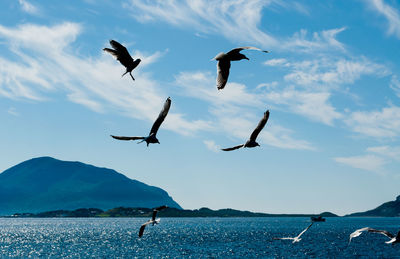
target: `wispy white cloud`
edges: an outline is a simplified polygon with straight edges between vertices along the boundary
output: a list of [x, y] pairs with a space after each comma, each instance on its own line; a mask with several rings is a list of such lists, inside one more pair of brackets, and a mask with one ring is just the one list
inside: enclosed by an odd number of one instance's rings
[[339, 59], [323, 57], [318, 59], [301, 61], [299, 62], [286, 62], [271, 63], [265, 62], [264, 64], [271, 66], [283, 66], [291, 68], [291, 72], [285, 75], [284, 79], [289, 82], [305, 86], [322, 85], [327, 86], [335, 86], [345, 84], [351, 84], [365, 75], [374, 75], [380, 77], [391, 74], [385, 66], [369, 61], [367, 58], [363, 57], [351, 60], [342, 58]]
[[288, 59], [280, 58], [278, 59], [271, 59], [264, 62], [263, 64], [267, 66], [271, 66], [273, 67], [277, 66], [282, 67], [289, 67], [291, 64], [286, 60]]
[[391, 88], [400, 95], [400, 84], [396, 76], [384, 65], [377, 63], [371, 61], [365, 57], [334, 57], [330, 55], [323, 55], [311, 60], [293, 61], [286, 59], [274, 59], [265, 61], [264, 65], [269, 67], [284, 71], [283, 81], [279, 82], [280, 87], [271, 88], [266, 90], [266, 95], [270, 102], [282, 105], [287, 109], [294, 113], [302, 115], [312, 120], [321, 122], [332, 126], [335, 120], [344, 120], [345, 124], [350, 127], [351, 130], [365, 135], [379, 137], [392, 137], [396, 136], [400, 133], [399, 128], [400, 118], [397, 114], [399, 107], [393, 106], [385, 108], [381, 111], [357, 111], [353, 112], [348, 109], [344, 109], [345, 113], [339, 111], [331, 104], [330, 100], [333, 93], [341, 93], [345, 92], [347, 96], [354, 98], [358, 101], [358, 96], [349, 93], [349, 88], [362, 78], [367, 76], [377, 78], [382, 78], [392, 75]]
[[[255, 89], [255, 92], [250, 90], [244, 85], [232, 82], [225, 88], [223, 93], [215, 90], [214, 83], [214, 76], [209, 72], [183, 72], [176, 76], [176, 84], [179, 88], [178, 92], [183, 95], [193, 98], [205, 101], [210, 105], [209, 112], [215, 120], [213, 123], [215, 132], [223, 132], [225, 136], [236, 138], [241, 144], [247, 140], [261, 118], [262, 114], [266, 109], [265, 105], [267, 99], [265, 94], [261, 93]], [[259, 137], [260, 143], [280, 148], [290, 149], [311, 150], [315, 149], [309, 142], [293, 137], [294, 132], [272, 122], [268, 122], [266, 128], [260, 133]]]
[[[5, 58], [0, 58], [0, 95], [9, 98], [17, 99], [21, 98], [42, 101], [50, 98], [54, 92], [64, 92], [70, 101], [83, 105], [96, 112], [115, 112], [138, 119], [152, 122], [157, 116], [167, 95], [163, 91], [159, 85], [145, 69], [150, 63], [154, 62], [161, 56], [160, 51], [150, 55], [138, 52], [133, 54], [139, 54], [142, 59], [142, 64], [134, 71], [141, 74], [135, 81], [135, 87], [132, 87], [132, 81], [129, 77], [121, 79], [123, 67], [110, 56], [102, 52], [98, 57], [83, 57], [73, 51], [72, 45], [83, 29], [80, 24], [66, 22], [58, 25], [50, 26], [42, 26], [31, 24], [22, 25], [15, 28], [11, 28], [0, 25], [0, 38], [7, 43], [10, 50], [17, 61]], [[195, 121], [186, 120], [184, 115], [174, 111], [175, 107], [174, 101], [170, 113], [163, 127], [182, 134], [190, 134], [196, 131], [209, 128], [208, 122], [199, 120]]]
[[210, 150], [217, 153], [218, 152], [220, 152], [221, 148], [220, 146], [216, 144], [213, 140], [204, 140], [203, 142], [209, 150]]
[[14, 107], [10, 107], [7, 112], [12, 115], [15, 116], [19, 116], [20, 115], [16, 108]]
[[313, 146], [310, 142], [305, 140], [299, 139], [293, 136], [295, 132], [282, 126], [276, 124], [271, 121], [269, 127], [267, 130], [260, 133], [259, 137], [263, 142], [275, 147], [288, 149], [303, 150], [316, 150], [317, 148]]
[[375, 10], [378, 14], [382, 15], [387, 19], [388, 23], [387, 33], [395, 36], [400, 39], [400, 12], [394, 7], [388, 4], [383, 0], [365, 0], [373, 10]]
[[396, 75], [393, 75], [391, 79], [390, 85], [391, 89], [393, 89], [396, 95], [400, 98], [400, 82]]
[[384, 108], [380, 111], [360, 111], [354, 112], [350, 114], [349, 118], [345, 119], [346, 124], [354, 131], [363, 134], [367, 136], [381, 138], [392, 138], [400, 136], [400, 107], [396, 106], [390, 106]]
[[400, 161], [400, 146], [389, 146], [385, 145], [387, 146], [379, 146], [366, 148], [368, 152], [372, 152], [386, 157], [392, 159], [396, 161]]
[[390, 163], [398, 163], [400, 160], [400, 146], [393, 146], [386, 145], [380, 146], [368, 147], [366, 150], [367, 154], [358, 156], [342, 157], [337, 157], [333, 159], [337, 162], [348, 165], [352, 167], [374, 172], [379, 173], [383, 173], [387, 171], [385, 166]]
[[22, 10], [25, 12], [29, 13], [30, 14], [37, 14], [39, 13], [39, 9], [35, 6], [26, 0], [18, 0]]
[[184, 86], [183, 90], [187, 95], [211, 102], [214, 106], [225, 107], [229, 105], [235, 105], [251, 107], [263, 107], [265, 103], [271, 103], [280, 106], [281, 110], [290, 112], [301, 115], [313, 121], [320, 122], [328, 125], [332, 125], [334, 120], [342, 118], [342, 115], [329, 103], [330, 93], [318, 91], [297, 90], [293, 87], [289, 87], [277, 89], [278, 82], [267, 83], [260, 85], [254, 89], [249, 89], [244, 85], [233, 82], [229, 83], [223, 92], [217, 91], [209, 86], [214, 85], [213, 78], [216, 76], [208, 72], [187, 72], [179, 74], [176, 78], [176, 84]]
[[235, 1], [220, 0], [208, 1], [200, 0], [196, 1], [182, 0], [175, 0], [165, 1], [159, 0], [155, 1], [137, 0], [131, 0], [125, 7], [132, 11], [133, 17], [140, 22], [146, 22], [160, 20], [175, 26], [195, 29], [194, 34], [195, 32], [220, 34], [230, 39], [248, 42], [252, 41], [264, 46], [276, 45], [276, 40], [267, 33], [259, 29], [262, 13], [262, 9], [267, 6], [281, 3], [281, 0], [268, 0], [260, 1], [256, 0], [242, 1], [243, 0]]
[[370, 154], [361, 156], [343, 157], [338, 157], [334, 158], [335, 161], [339, 163], [343, 164], [356, 168], [368, 171], [377, 172], [382, 172], [384, 164], [385, 164], [385, 160], [380, 157], [373, 155], [368, 155]]
[[145, 0], [132, 0], [122, 6], [129, 9], [136, 20], [143, 23], [159, 21], [166, 22], [176, 27], [194, 30], [194, 34], [200, 33], [215, 34], [223, 36], [228, 39], [239, 42], [255, 44], [265, 48], [284, 49], [290, 51], [295, 51], [328, 50], [335, 49], [344, 50], [344, 45], [336, 39], [337, 34], [343, 31], [346, 28], [340, 28], [315, 32], [309, 38], [306, 30], [302, 30], [292, 36], [278, 36], [274, 35], [260, 27], [263, 11], [291, 10], [308, 15], [309, 11], [307, 7], [296, 1], [289, 2], [280, 0], [211, 0], [213, 1], [201, 0], [192, 1], [188, 0], [171, 0], [167, 1], [159, 0], [155, 1]]
[[283, 106], [285, 109], [289, 109], [293, 113], [298, 114], [317, 122], [321, 122], [328, 125], [333, 125], [334, 120], [342, 118], [342, 115], [329, 103], [330, 93], [328, 92], [314, 92], [302, 90], [297, 90], [293, 87], [288, 87], [280, 90], [266, 91], [265, 96], [267, 101]]
[[311, 37], [307, 36], [310, 35], [306, 29], [302, 29], [298, 32], [297, 32], [291, 37], [282, 41], [282, 47], [289, 50], [294, 48], [298, 51], [300, 50], [304, 52], [314, 52], [324, 50], [333, 50], [331, 49], [337, 50], [344, 51], [346, 46], [336, 39], [337, 35], [347, 29], [343, 27], [341, 28], [337, 28], [328, 30], [324, 30], [320, 32], [314, 32]]
[[269, 90], [276, 89], [278, 85], [278, 82], [276, 81], [272, 81], [274, 82], [266, 83], [262, 83], [258, 85], [257, 85], [256, 89], [261, 89], [266, 88], [264, 89]]

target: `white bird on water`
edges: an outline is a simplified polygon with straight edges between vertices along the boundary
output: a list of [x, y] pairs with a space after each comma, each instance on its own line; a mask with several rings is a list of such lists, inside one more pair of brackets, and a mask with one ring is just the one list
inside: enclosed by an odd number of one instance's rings
[[366, 227], [359, 229], [350, 234], [349, 243], [349, 245], [353, 237], [354, 238], [360, 236], [362, 233], [366, 231], [374, 233], [379, 233], [386, 236], [386, 237], [390, 238], [390, 240], [385, 242], [387, 244], [391, 244], [393, 245], [397, 243], [400, 243], [400, 231], [398, 232], [396, 236], [395, 236], [389, 232], [384, 230], [377, 230], [372, 228]]
[[277, 240], [293, 240], [292, 244], [293, 243], [295, 243], [300, 241], [301, 239], [300, 237], [313, 225], [313, 221], [308, 227], [301, 232], [298, 236], [294, 237], [288, 237], [276, 238], [273, 239]]

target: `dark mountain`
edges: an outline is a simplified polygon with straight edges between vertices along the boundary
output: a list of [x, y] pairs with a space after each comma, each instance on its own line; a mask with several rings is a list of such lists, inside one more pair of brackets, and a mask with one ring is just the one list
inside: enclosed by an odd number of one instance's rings
[[61, 210], [72, 210], [80, 208], [97, 208], [105, 210], [120, 206], [133, 207], [143, 207], [150, 208], [166, 204], [171, 207], [177, 208], [181, 208], [165, 191], [159, 188], [147, 185], [141, 182], [127, 178], [127, 177], [111, 169], [101, 168], [79, 162], [72, 162], [62, 161], [49, 157], [42, 157], [28, 160], [6, 170], [0, 174], [0, 215], [7, 215], [20, 212], [27, 212], [34, 213], [46, 211]]
[[368, 217], [366, 216], [375, 217], [399, 217], [400, 215], [400, 196], [397, 196], [396, 200], [384, 203], [376, 208], [365, 212], [360, 212], [347, 215], [345, 216], [358, 217]]
[[[105, 211], [94, 208], [88, 208], [90, 209], [83, 208], [72, 211], [62, 210], [50, 211], [38, 213], [29, 213], [29, 212], [13, 214], [11, 217], [37, 217], [41, 218], [43, 217], [47, 218], [58, 217], [142, 217], [151, 218], [153, 211], [151, 208], [140, 208], [118, 207]], [[203, 208], [192, 210], [186, 210], [174, 208], [167, 208], [156, 214], [161, 217], [304, 217], [319, 216], [315, 214], [271, 214], [236, 210], [228, 208], [229, 209], [212, 210], [208, 208]], [[329, 212], [325, 212], [319, 215], [324, 215], [324, 217], [338, 217], [334, 214]]]

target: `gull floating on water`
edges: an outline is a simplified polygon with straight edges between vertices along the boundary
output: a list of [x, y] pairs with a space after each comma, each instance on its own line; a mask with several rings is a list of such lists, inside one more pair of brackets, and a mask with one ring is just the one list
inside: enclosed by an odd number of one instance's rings
[[164, 120], [167, 115], [171, 105], [171, 101], [170, 97], [168, 97], [158, 117], [151, 128], [149, 136], [145, 137], [133, 137], [117, 136], [111, 135], [114, 139], [123, 140], [143, 140], [137, 143], [140, 143], [146, 141], [148, 147], [149, 143], [156, 143], [160, 144], [160, 143], [156, 136], [158, 130], [160, 126]]
[[243, 144], [229, 148], [221, 149], [224, 151], [230, 151], [244, 147], [249, 148], [260, 146], [256, 141], [256, 139], [258, 135], [264, 127], [269, 117], [269, 110], [267, 110], [264, 114], [263, 118], [260, 121], [257, 127], [255, 128], [250, 137], [245, 144]]
[[354, 238], [360, 236], [362, 233], [366, 231], [374, 233], [379, 233], [386, 236], [386, 237], [390, 238], [390, 240], [385, 242], [387, 244], [393, 244], [400, 243], [400, 231], [398, 232], [396, 236], [395, 236], [389, 232], [384, 230], [377, 230], [372, 228], [366, 227], [359, 229], [350, 234], [349, 243], [349, 245], [353, 237]]
[[154, 225], [153, 226], [159, 223], [160, 221], [160, 219], [156, 219], [157, 212], [166, 208], [168, 208], [168, 206], [164, 205], [153, 209], [152, 219], [151, 219], [145, 223], [140, 227], [139, 234], [139, 235], [137, 236], [142, 237], [146, 226], [150, 224]]
[[287, 237], [277, 238], [273, 238], [276, 240], [293, 240], [292, 244], [293, 243], [298, 242], [302, 239], [300, 237], [313, 225], [313, 221], [308, 227], [301, 232], [298, 236], [294, 237]]
[[249, 46], [250, 47], [241, 47], [230, 50], [227, 54], [222, 52], [217, 55], [214, 59], [218, 61], [217, 66], [217, 80], [216, 78], [217, 89], [220, 90], [224, 88], [227, 82], [229, 74], [230, 64], [231, 61], [238, 61], [244, 59], [250, 60], [246, 56], [240, 53], [240, 51], [248, 49], [261, 51], [265, 53], [268, 53], [268, 51], [265, 51], [258, 48]]
[[138, 66], [142, 59], [138, 59], [134, 60], [133, 59], [127, 50], [123, 45], [118, 42], [114, 40], [110, 40], [110, 45], [111, 45], [113, 49], [107, 48], [102, 49], [115, 57], [122, 65], [126, 67], [126, 72], [121, 76], [123, 76], [127, 73], [129, 73], [132, 79], [135, 80], [131, 73], [133, 69], [134, 69]]

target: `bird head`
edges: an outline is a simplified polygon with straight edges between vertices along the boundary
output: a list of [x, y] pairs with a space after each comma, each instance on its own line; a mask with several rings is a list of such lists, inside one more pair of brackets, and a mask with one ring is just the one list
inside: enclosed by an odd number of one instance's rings
[[260, 146], [259, 143], [256, 142], [256, 146]]

